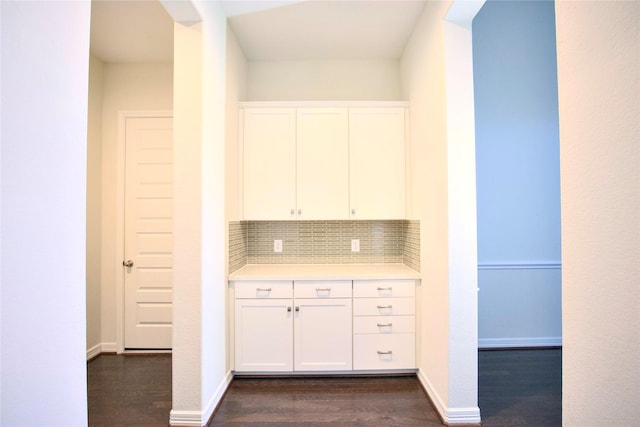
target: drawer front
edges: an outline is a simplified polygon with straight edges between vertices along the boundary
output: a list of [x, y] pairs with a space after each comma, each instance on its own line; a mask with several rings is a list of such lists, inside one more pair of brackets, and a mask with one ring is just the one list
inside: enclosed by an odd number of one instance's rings
[[332, 298], [351, 298], [352, 294], [352, 281], [294, 281], [294, 294], [295, 298], [317, 298], [321, 299]]
[[409, 333], [413, 334], [415, 331], [415, 316], [395, 316], [391, 317], [387, 316], [354, 316], [353, 330], [354, 334], [386, 334]]
[[366, 281], [354, 281], [353, 287], [354, 297], [415, 297], [415, 280], [368, 280]]
[[353, 366], [354, 370], [395, 369], [415, 369], [415, 338], [414, 334], [356, 334], [354, 337], [354, 361]]
[[252, 298], [264, 299], [275, 298], [293, 298], [293, 287], [291, 281], [234, 281], [235, 299]]
[[414, 298], [355, 298], [353, 302], [354, 306], [353, 311], [355, 316], [381, 316], [404, 315], [415, 315], [415, 302]]

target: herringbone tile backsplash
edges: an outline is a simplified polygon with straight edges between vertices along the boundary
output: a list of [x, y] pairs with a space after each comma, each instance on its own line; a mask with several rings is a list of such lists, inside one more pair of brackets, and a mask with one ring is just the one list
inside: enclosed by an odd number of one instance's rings
[[[229, 223], [229, 271], [233, 272], [246, 264], [334, 264], [357, 263], [403, 263], [416, 270], [420, 271], [420, 240], [419, 221], [397, 220], [363, 221], [337, 220], [335, 221], [237, 221]], [[360, 252], [351, 252], [351, 239], [360, 239]], [[283, 240], [283, 249], [281, 253], [274, 253], [274, 240]]]

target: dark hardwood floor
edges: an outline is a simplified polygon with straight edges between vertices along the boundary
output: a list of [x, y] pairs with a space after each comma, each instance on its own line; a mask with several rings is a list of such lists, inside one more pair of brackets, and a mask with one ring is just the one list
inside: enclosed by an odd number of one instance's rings
[[167, 426], [171, 407], [171, 354], [154, 354], [152, 355], [102, 355], [88, 363], [88, 414], [90, 426]]
[[534, 350], [496, 350], [479, 352], [479, 405], [484, 426], [507, 427], [523, 425], [536, 426], [562, 426], [562, 349], [536, 349]]
[[442, 426], [440, 421], [414, 376], [410, 377], [374, 378], [239, 379], [235, 379], [209, 426], [313, 426], [317, 425], [336, 426]]
[[[318, 425], [345, 426], [438, 426], [442, 425], [415, 377], [387, 377], [383, 378], [287, 378], [259, 379], [235, 378], [209, 426], [314, 426]], [[534, 350], [479, 351], [479, 403], [484, 427], [529, 426], [560, 426], [562, 417], [561, 400], [561, 362], [562, 354], [560, 349], [538, 349]], [[171, 355], [122, 356], [102, 355], [88, 364], [88, 376], [89, 426], [167, 426], [171, 404]]]

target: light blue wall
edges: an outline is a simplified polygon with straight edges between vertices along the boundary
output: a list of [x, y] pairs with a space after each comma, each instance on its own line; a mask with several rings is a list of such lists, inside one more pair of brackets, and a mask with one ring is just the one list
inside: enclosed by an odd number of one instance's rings
[[479, 330], [480, 346], [559, 344], [561, 333], [561, 302], [560, 183], [558, 115], [554, 3], [550, 1], [487, 1], [473, 22], [473, 44], [476, 128], [479, 292]]

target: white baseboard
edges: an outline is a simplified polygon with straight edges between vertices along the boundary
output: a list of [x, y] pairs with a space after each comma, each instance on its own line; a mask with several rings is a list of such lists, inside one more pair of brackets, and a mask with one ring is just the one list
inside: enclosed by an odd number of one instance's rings
[[118, 351], [117, 344], [114, 342], [103, 342], [102, 345], [102, 352], [107, 353], [117, 353]]
[[233, 374], [229, 371], [214, 393], [203, 411], [185, 411], [171, 410], [169, 424], [171, 426], [200, 427], [205, 426], [209, 420], [215, 409], [222, 399], [233, 378]]
[[441, 397], [433, 387], [426, 376], [424, 374], [423, 370], [419, 370], [417, 375], [418, 379], [426, 391], [434, 405], [436, 410], [444, 423], [448, 425], [463, 424], [475, 424], [480, 425], [481, 422], [480, 411], [479, 407], [457, 408], [450, 408], [445, 405]]
[[102, 350], [102, 345], [100, 344], [96, 344], [96, 345], [86, 350], [86, 360], [90, 360], [96, 357], [101, 354]]
[[87, 348], [86, 357], [88, 361], [96, 357], [102, 353], [116, 353], [116, 343], [99, 343], [88, 349]]
[[478, 349], [504, 348], [543, 347], [558, 347], [562, 346], [562, 337], [526, 337], [522, 338], [482, 338], [478, 339]]

